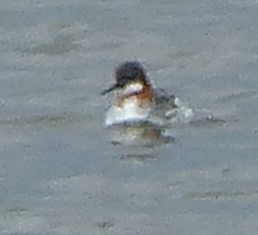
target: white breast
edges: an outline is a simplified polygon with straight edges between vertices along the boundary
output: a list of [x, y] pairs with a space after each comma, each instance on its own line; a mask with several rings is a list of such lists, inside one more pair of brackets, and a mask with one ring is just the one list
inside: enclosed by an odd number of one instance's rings
[[136, 97], [131, 97], [133, 98], [127, 99], [125, 100], [122, 107], [114, 106], [113, 106], [108, 110], [106, 118], [105, 123], [108, 126], [115, 124], [126, 122], [134, 122], [140, 121], [147, 120], [152, 107], [148, 106], [140, 106]]

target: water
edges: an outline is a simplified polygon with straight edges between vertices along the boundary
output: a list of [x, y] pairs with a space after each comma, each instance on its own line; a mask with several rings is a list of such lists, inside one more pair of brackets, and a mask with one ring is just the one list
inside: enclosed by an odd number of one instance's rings
[[[123, 2], [115, 0], [109, 1], [25, 1], [2, 1], [0, 11], [0, 180], [0, 230], [3, 235], [24, 234], [63, 234], [253, 234], [257, 234], [258, 204], [257, 109], [257, 71], [257, 36], [258, 4], [254, 1], [133, 1]], [[113, 68], [126, 59], [138, 59], [144, 63], [154, 84], [165, 89], [190, 104], [203, 118], [189, 125], [176, 126], [169, 131], [174, 141], [165, 141], [159, 144], [135, 145], [118, 144], [112, 140], [111, 131], [103, 127], [105, 111], [108, 107], [109, 100], [100, 96], [101, 91], [112, 81]]]

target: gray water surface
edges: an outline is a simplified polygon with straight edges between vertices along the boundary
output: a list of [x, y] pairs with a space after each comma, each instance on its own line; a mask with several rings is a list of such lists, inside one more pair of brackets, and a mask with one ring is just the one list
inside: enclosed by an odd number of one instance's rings
[[[155, 235], [160, 234], [214, 234], [255, 235], [258, 230], [258, 127], [257, 123], [258, 53], [258, 2], [253, 0], [217, 1], [188, 0], [184, 1], [116, 1], [74, 1], [48, 0], [42, 1], [14, 0], [1, 2], [0, 11], [0, 207], [0, 233], [6, 235], [18, 235], [125, 234]], [[205, 117], [212, 115], [213, 119], [201, 119], [193, 123], [175, 127], [170, 130], [173, 140], [166, 143], [134, 146], [112, 142], [111, 131], [103, 127], [105, 112], [112, 99], [100, 96], [101, 91], [113, 82], [113, 69], [120, 61], [138, 59], [144, 64], [153, 83], [191, 104], [199, 115]]]

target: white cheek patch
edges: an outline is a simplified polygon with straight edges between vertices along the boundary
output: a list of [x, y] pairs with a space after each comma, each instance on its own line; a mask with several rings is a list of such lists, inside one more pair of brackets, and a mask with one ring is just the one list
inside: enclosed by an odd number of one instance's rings
[[143, 85], [139, 83], [134, 83], [127, 85], [123, 91], [123, 93], [124, 95], [128, 95], [139, 92], [143, 90]]

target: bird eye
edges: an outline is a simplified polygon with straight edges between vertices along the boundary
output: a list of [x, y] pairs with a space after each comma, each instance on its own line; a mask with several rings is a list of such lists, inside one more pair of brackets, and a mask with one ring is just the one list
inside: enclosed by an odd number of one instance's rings
[[118, 83], [119, 87], [123, 87], [128, 84], [131, 80], [131, 78], [129, 77], [121, 77], [123, 78], [119, 79]]

